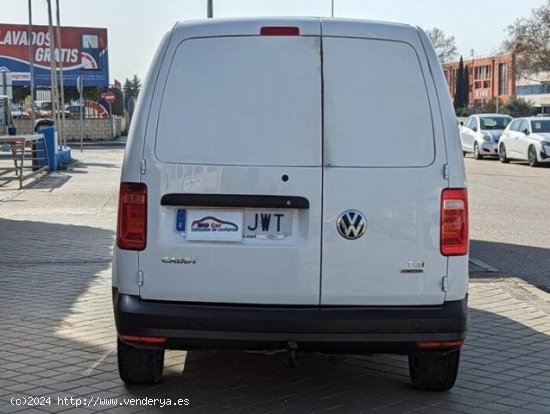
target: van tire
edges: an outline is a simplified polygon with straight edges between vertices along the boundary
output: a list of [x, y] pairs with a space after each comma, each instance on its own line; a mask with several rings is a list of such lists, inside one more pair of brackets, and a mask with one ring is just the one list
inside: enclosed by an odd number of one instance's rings
[[532, 167], [538, 167], [540, 164], [537, 158], [536, 148], [532, 145], [529, 148], [528, 153], [528, 157], [529, 165]]
[[441, 391], [446, 391], [450, 389], [454, 386], [458, 372], [460, 356], [460, 349], [453, 351], [418, 351], [409, 355], [409, 371], [411, 380], [414, 387], [420, 390]]
[[473, 153], [474, 159], [479, 160], [483, 159], [483, 156], [481, 155], [479, 150], [479, 146], [477, 142], [475, 142], [474, 145], [473, 149]]
[[127, 384], [155, 384], [160, 382], [163, 373], [164, 357], [164, 349], [144, 349], [135, 347], [122, 342], [119, 337], [117, 341], [117, 351], [119, 375], [123, 382]]
[[499, 148], [499, 159], [501, 163], [509, 163], [510, 161], [511, 160], [507, 157], [505, 145], [503, 144], [501, 144]]

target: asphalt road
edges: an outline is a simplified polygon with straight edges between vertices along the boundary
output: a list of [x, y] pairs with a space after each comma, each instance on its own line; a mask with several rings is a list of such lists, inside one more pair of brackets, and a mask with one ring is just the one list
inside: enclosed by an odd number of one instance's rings
[[471, 242], [470, 257], [480, 260], [500, 271], [496, 276], [507, 274], [521, 278], [546, 290], [550, 289], [550, 167], [532, 168], [525, 163], [502, 164], [498, 160], [489, 159], [476, 161], [469, 154], [465, 160], [469, 188], [470, 212], [470, 234]]

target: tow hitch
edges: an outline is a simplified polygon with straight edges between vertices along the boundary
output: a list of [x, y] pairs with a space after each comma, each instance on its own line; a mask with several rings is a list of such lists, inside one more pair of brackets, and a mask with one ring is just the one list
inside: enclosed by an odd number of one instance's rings
[[285, 366], [288, 368], [296, 368], [300, 364], [299, 363], [296, 359], [297, 343], [293, 341], [289, 341], [288, 344], [286, 360]]

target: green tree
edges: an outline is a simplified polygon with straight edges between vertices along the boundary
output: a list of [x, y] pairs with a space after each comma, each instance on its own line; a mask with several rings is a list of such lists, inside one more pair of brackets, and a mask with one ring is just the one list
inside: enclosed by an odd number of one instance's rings
[[464, 76], [463, 88], [462, 93], [463, 91], [462, 101], [463, 107], [468, 107], [469, 105], [469, 86], [470, 82], [469, 73], [469, 69], [467, 65], [464, 67], [463, 78]]
[[496, 98], [493, 97], [488, 101], [484, 103], [478, 108], [478, 112], [481, 113], [496, 113]]
[[142, 85], [141, 81], [138, 77], [137, 74], [134, 74], [131, 82], [132, 88], [132, 89], [135, 94], [134, 96], [136, 97], [138, 96]]
[[126, 78], [123, 85], [123, 91], [126, 99], [128, 99], [132, 97], [137, 98], [138, 95], [142, 85], [141, 81], [137, 75], [138, 74], [134, 74], [132, 79]]
[[501, 113], [505, 113], [513, 117], [519, 117], [535, 115], [536, 110], [532, 101], [527, 101], [523, 98], [519, 98], [516, 96], [512, 96], [505, 104], [501, 106]]
[[508, 26], [508, 36], [503, 45], [504, 49], [515, 54], [517, 74], [526, 77], [535, 73], [549, 70], [550, 66], [550, 0], [547, 0], [543, 5], [538, 8], [532, 9], [530, 17], [517, 19], [512, 25]]
[[464, 89], [468, 90], [467, 89], [464, 84], [465, 82], [464, 68], [463, 59], [461, 55], [458, 68], [456, 74], [456, 81], [455, 86], [456, 84], [454, 99], [454, 104], [455, 110], [461, 108], [465, 106], [464, 97]]
[[444, 32], [436, 26], [434, 28], [426, 30], [426, 33], [430, 39], [435, 49], [441, 64], [444, 64], [453, 61], [456, 57], [457, 53], [457, 49], [455, 40], [455, 36], [446, 36]]
[[123, 92], [126, 97], [130, 96], [132, 93], [132, 85], [130, 79], [126, 78], [123, 85]]

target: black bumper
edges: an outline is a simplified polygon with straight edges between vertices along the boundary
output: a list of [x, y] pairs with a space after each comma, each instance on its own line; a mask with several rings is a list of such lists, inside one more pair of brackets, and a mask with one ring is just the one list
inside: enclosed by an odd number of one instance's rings
[[143, 300], [137, 296], [119, 294], [115, 288], [113, 298], [116, 326], [119, 334], [140, 337], [158, 337], [167, 338], [163, 344], [158, 346], [168, 349], [225, 349], [230, 348], [253, 349], [286, 349], [290, 341], [295, 342], [299, 350], [360, 353], [377, 352], [406, 353], [418, 348], [418, 342], [437, 341], [459, 341], [465, 339], [468, 317], [467, 300], [446, 302], [438, 306], [368, 306], [307, 307], [285, 306], [256, 306], [205, 304]]

